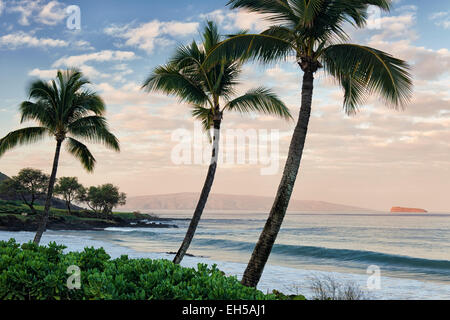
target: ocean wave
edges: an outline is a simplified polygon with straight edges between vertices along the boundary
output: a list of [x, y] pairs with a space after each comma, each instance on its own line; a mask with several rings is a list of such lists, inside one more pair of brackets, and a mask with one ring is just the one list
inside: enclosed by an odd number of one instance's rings
[[150, 228], [126, 228], [112, 227], [108, 227], [110, 228], [105, 228], [104, 231], [112, 232], [116, 232], [127, 233], [127, 234], [131, 233], [144, 234], [150, 235], [157, 234], [153, 231], [156, 229]]
[[[298, 256], [319, 259], [329, 259], [337, 261], [345, 261], [369, 264], [375, 264], [431, 270], [443, 274], [450, 275], [450, 261], [446, 260], [436, 260], [398, 255], [378, 252], [359, 250], [327, 248], [323, 247], [276, 244], [273, 249], [273, 254], [283, 255], [293, 257]], [[250, 251], [254, 249], [255, 243], [221, 239], [198, 239], [196, 243], [207, 246], [214, 246], [223, 249], [229, 249]]]

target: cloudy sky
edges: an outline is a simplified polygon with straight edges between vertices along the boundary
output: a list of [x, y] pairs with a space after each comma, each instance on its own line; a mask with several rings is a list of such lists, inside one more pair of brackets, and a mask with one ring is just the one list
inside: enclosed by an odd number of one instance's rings
[[[199, 38], [198, 30], [209, 17], [219, 23], [224, 35], [243, 28], [260, 32], [266, 24], [259, 16], [240, 11], [228, 11], [225, 0], [116, 1], [108, 0], [85, 1], [0, 0], [0, 137], [19, 127], [18, 104], [27, 98], [25, 89], [34, 78], [51, 79], [59, 68], [78, 67], [87, 75], [107, 103], [109, 124], [122, 143], [122, 153], [116, 154], [94, 144], [90, 147], [99, 162], [94, 174], [86, 174], [79, 163], [65, 152], [61, 158], [59, 176], [78, 176], [85, 185], [95, 185], [108, 182], [116, 183], [130, 196], [200, 191], [207, 168], [204, 164], [180, 165], [172, 161], [172, 152], [178, 143], [172, 139], [174, 131], [181, 128], [192, 132], [194, 127], [189, 108], [171, 97], [143, 93], [139, 87], [152, 68], [165, 62], [176, 46]], [[342, 91], [322, 74], [318, 74], [309, 135], [300, 174], [293, 197], [300, 200], [322, 200], [388, 211], [394, 205], [421, 207], [433, 211], [450, 211], [450, 13], [448, 0], [397, 0], [391, 12], [371, 21], [370, 29], [359, 31], [349, 30], [352, 40], [387, 51], [412, 63], [415, 88], [411, 104], [403, 111], [390, 110], [376, 97], [372, 97], [355, 116], [348, 117], [342, 112]], [[262, 163], [223, 164], [218, 171], [212, 192], [232, 194], [275, 195], [295, 122], [285, 122], [268, 116], [225, 114], [223, 129], [279, 130], [281, 139], [278, 157], [280, 168], [275, 175], [261, 175]], [[301, 73], [294, 63], [288, 61], [263, 67], [253, 63], [245, 66], [238, 93], [263, 84], [274, 88], [297, 117], [300, 101]], [[50, 172], [54, 149], [54, 141], [49, 140], [31, 147], [20, 147], [0, 158], [0, 171], [14, 176], [22, 167], [34, 167]], [[81, 10], [81, 30], [70, 30], [67, 25], [66, 7], [77, 4]]]

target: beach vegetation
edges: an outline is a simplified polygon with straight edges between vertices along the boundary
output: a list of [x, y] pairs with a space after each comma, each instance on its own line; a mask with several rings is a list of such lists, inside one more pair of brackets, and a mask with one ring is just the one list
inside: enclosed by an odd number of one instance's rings
[[237, 278], [227, 276], [214, 265], [210, 266], [200, 264], [195, 268], [185, 268], [166, 260], [132, 259], [125, 255], [113, 260], [103, 249], [86, 248], [80, 252], [65, 252], [65, 247], [52, 243], [46, 246], [39, 246], [33, 243], [18, 244], [13, 238], [9, 242], [0, 241], [0, 300], [7, 300], [263, 300], [276, 299], [275, 294], [265, 294], [258, 290], [241, 285]]

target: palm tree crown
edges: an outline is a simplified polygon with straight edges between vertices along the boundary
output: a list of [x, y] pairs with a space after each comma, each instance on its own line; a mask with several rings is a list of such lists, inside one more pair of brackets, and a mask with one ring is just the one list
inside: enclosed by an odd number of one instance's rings
[[236, 57], [255, 58], [265, 63], [285, 59], [289, 56], [295, 55], [298, 64], [303, 71], [314, 73], [320, 69], [335, 78], [345, 91], [344, 108], [347, 113], [354, 113], [370, 94], [378, 93], [388, 105], [396, 107], [402, 106], [408, 101], [411, 94], [412, 81], [408, 71], [409, 67], [407, 63], [379, 50], [365, 46], [348, 43], [349, 37], [344, 29], [346, 23], [358, 28], [366, 26], [368, 16], [367, 11], [369, 4], [386, 11], [390, 9], [391, 1], [386, 0], [232, 0], [228, 3], [233, 8], [242, 8], [252, 12], [264, 14], [267, 19], [274, 24], [260, 34], [250, 34], [242, 32], [226, 40], [209, 53], [205, 66], [212, 64], [218, 59], [224, 57]]
[[209, 21], [204, 31], [201, 46], [194, 41], [190, 46], [180, 46], [168, 64], [156, 68], [146, 80], [143, 86], [147, 91], [160, 91], [170, 95], [175, 95], [183, 102], [189, 103], [193, 108], [193, 116], [202, 121], [205, 129], [210, 129], [215, 119], [222, 119], [224, 110], [237, 111], [242, 113], [257, 112], [276, 115], [285, 118], [291, 118], [290, 112], [281, 100], [269, 89], [261, 87], [249, 91], [240, 97], [232, 99], [235, 94], [235, 88], [238, 84], [237, 79], [241, 72], [242, 62], [237, 59], [220, 59], [216, 61], [207, 68], [204, 67], [204, 63], [209, 54], [222, 40], [216, 25]]
[[25, 101], [20, 105], [21, 123], [29, 120], [36, 121], [39, 126], [26, 128], [11, 132], [0, 141], [0, 156], [15, 146], [37, 142], [48, 136], [52, 136], [59, 142], [67, 141], [67, 150], [80, 161], [87, 171], [93, 171], [96, 161], [87, 146], [76, 139], [80, 138], [89, 142], [99, 142], [116, 151], [120, 150], [119, 143], [116, 137], [110, 132], [104, 115], [105, 111], [105, 105], [102, 99], [95, 93], [82, 87], [90, 83], [79, 71], [75, 70], [57, 71], [57, 79], [50, 82], [39, 80], [32, 83], [29, 90], [30, 101]]

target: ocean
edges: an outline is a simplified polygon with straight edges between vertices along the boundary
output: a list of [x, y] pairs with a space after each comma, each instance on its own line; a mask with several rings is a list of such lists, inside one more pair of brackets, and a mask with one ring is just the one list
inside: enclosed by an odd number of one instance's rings
[[[450, 214], [438, 214], [330, 213], [288, 213], [258, 288], [266, 293], [275, 289], [288, 294], [303, 294], [308, 297], [312, 296], [310, 285], [313, 278], [331, 277], [342, 283], [353, 283], [361, 288], [369, 299], [450, 299]], [[205, 212], [189, 252], [196, 257], [185, 257], [182, 265], [192, 267], [199, 263], [216, 264], [229, 275], [241, 277], [267, 217], [267, 213], [229, 212]], [[68, 246], [68, 251], [81, 250], [86, 246], [103, 247], [114, 258], [124, 254], [134, 258], [170, 259], [174, 256], [167, 253], [177, 251], [186, 231], [192, 211], [173, 212], [156, 212], [160, 217], [171, 218], [179, 228], [163, 229], [109, 228], [103, 231], [49, 231], [44, 234], [42, 244], [53, 241]], [[14, 238], [21, 243], [32, 240], [34, 234], [29, 232], [0, 232], [0, 241]], [[379, 270], [379, 287], [368, 286], [368, 280], [374, 279], [370, 270]]]

